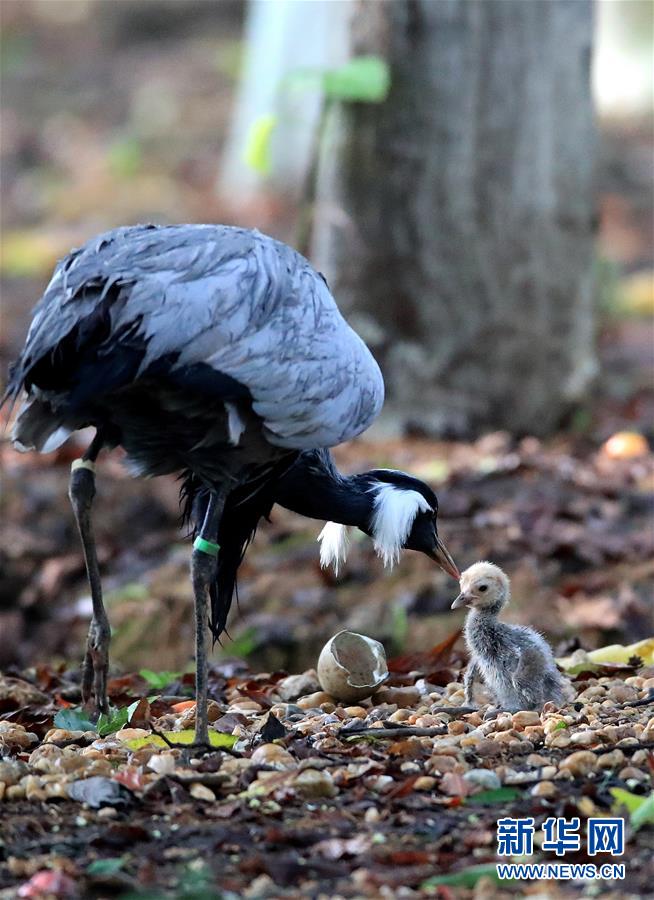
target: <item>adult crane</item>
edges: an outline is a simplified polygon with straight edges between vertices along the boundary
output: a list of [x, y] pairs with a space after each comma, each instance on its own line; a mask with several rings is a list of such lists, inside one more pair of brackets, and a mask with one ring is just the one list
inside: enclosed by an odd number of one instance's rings
[[402, 472], [381, 469], [345, 478], [334, 466], [328, 449], [361, 433], [379, 413], [384, 395], [381, 372], [365, 344], [342, 318], [325, 281], [298, 252], [256, 231], [213, 225], [146, 226], [120, 227], [93, 239], [61, 260], [33, 315], [25, 346], [11, 370], [3, 403], [26, 393], [11, 436], [19, 450], [54, 451], [74, 431], [92, 425], [97, 433], [83, 456], [72, 464], [69, 493], [82, 542], [93, 606], [82, 678], [82, 702], [106, 712], [110, 627], [104, 606], [90, 514], [95, 490], [95, 462], [102, 448], [123, 446], [131, 470], [143, 476], [181, 473], [184, 505], [195, 532], [191, 567], [196, 626], [196, 744], [208, 744], [206, 622], [216, 639], [224, 629], [240, 562], [259, 521], [277, 503], [306, 516], [328, 521], [321, 534], [321, 562], [339, 567], [346, 557], [349, 525], [368, 533], [386, 566], [397, 562], [402, 548], [423, 551], [455, 578], [459, 572], [437, 533], [438, 500], [429, 486]]

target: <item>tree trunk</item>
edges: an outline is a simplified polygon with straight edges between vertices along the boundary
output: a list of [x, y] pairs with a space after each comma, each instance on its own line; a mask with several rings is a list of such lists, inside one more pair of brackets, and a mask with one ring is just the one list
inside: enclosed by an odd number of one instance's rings
[[315, 261], [326, 274], [340, 304], [376, 352], [385, 373], [389, 409], [404, 425], [435, 433], [465, 434], [487, 428], [506, 428], [516, 433], [547, 434], [583, 396], [595, 372], [592, 282], [595, 217], [593, 189], [594, 135], [590, 89], [592, 10], [590, 0], [395, 0], [387, 3], [357, 2], [352, 34], [352, 54], [381, 53], [389, 61], [393, 82], [388, 100], [382, 106], [354, 104], [339, 109], [338, 142], [325, 145], [313, 250]]

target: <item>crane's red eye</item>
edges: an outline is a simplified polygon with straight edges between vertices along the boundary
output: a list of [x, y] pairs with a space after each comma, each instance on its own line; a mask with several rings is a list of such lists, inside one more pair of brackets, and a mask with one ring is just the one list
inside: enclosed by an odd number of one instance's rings
[[489, 587], [485, 584], [484, 584], [479, 587], [479, 591], [482, 592], [486, 592], [488, 588]]

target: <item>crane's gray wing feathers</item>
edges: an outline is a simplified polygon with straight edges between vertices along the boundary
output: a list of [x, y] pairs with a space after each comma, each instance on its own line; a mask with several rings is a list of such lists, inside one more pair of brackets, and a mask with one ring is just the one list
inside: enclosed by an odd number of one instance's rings
[[279, 446], [298, 449], [333, 446], [357, 435], [368, 427], [382, 407], [384, 392], [382, 375], [368, 348], [342, 317], [323, 279], [294, 250], [258, 232], [220, 226], [139, 226], [111, 231], [62, 260], [35, 313], [21, 361], [23, 370], [58, 344], [83, 318], [91, 317], [103, 298], [110, 298], [111, 328], [99, 352], [112, 352], [112, 335], [127, 335], [144, 346], [138, 374], [146, 373], [159, 360], [169, 359], [172, 371], [201, 361], [248, 388], [255, 412], [263, 419], [269, 441]]

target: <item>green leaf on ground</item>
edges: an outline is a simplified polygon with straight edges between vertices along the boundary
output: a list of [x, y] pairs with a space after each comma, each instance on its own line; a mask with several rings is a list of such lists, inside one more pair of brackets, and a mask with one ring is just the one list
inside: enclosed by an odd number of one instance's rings
[[127, 724], [129, 719], [129, 707], [117, 709], [110, 709], [109, 714], [100, 714], [97, 722], [96, 729], [100, 736], [106, 736], [117, 731]]
[[327, 97], [348, 102], [357, 102], [380, 103], [386, 99], [390, 86], [390, 71], [387, 63], [381, 57], [373, 56], [361, 56], [353, 59], [336, 69], [325, 71], [323, 79], [323, 89]]
[[181, 674], [180, 672], [166, 671], [156, 672], [145, 668], [139, 670], [140, 677], [147, 681], [150, 686], [160, 691], [179, 678]]
[[[174, 745], [191, 745], [195, 738], [195, 731], [190, 729], [177, 732], [162, 732], [163, 736], [153, 734], [145, 737], [127, 740], [123, 743], [131, 750], [138, 750], [148, 746], [164, 748], [169, 747], [164, 738]], [[209, 741], [212, 747], [230, 749], [236, 744], [238, 737], [234, 735], [209, 731]]]
[[637, 830], [645, 825], [654, 825], [654, 791], [648, 795], [638, 795], [621, 788], [611, 788], [610, 791], [616, 802], [613, 807], [613, 811], [618, 811], [621, 807], [625, 807], [629, 813], [630, 824], [634, 830]]
[[119, 872], [125, 865], [127, 861], [127, 856], [94, 860], [86, 869], [86, 875], [99, 876], [104, 876], [113, 875]]
[[86, 712], [80, 708], [67, 708], [58, 711], [54, 717], [53, 722], [53, 726], [70, 731], [97, 731], [96, 725], [91, 722]]
[[517, 788], [511, 787], [500, 787], [500, 788], [488, 790], [472, 795], [465, 800], [466, 803], [472, 804], [491, 805], [507, 803], [517, 799], [521, 794]]
[[461, 871], [432, 877], [423, 882], [420, 886], [422, 890], [427, 890], [432, 887], [437, 887], [441, 885], [458, 886], [471, 888], [474, 887], [478, 880], [483, 877], [489, 877], [494, 880], [499, 881], [495, 863], [489, 863], [470, 867]]

